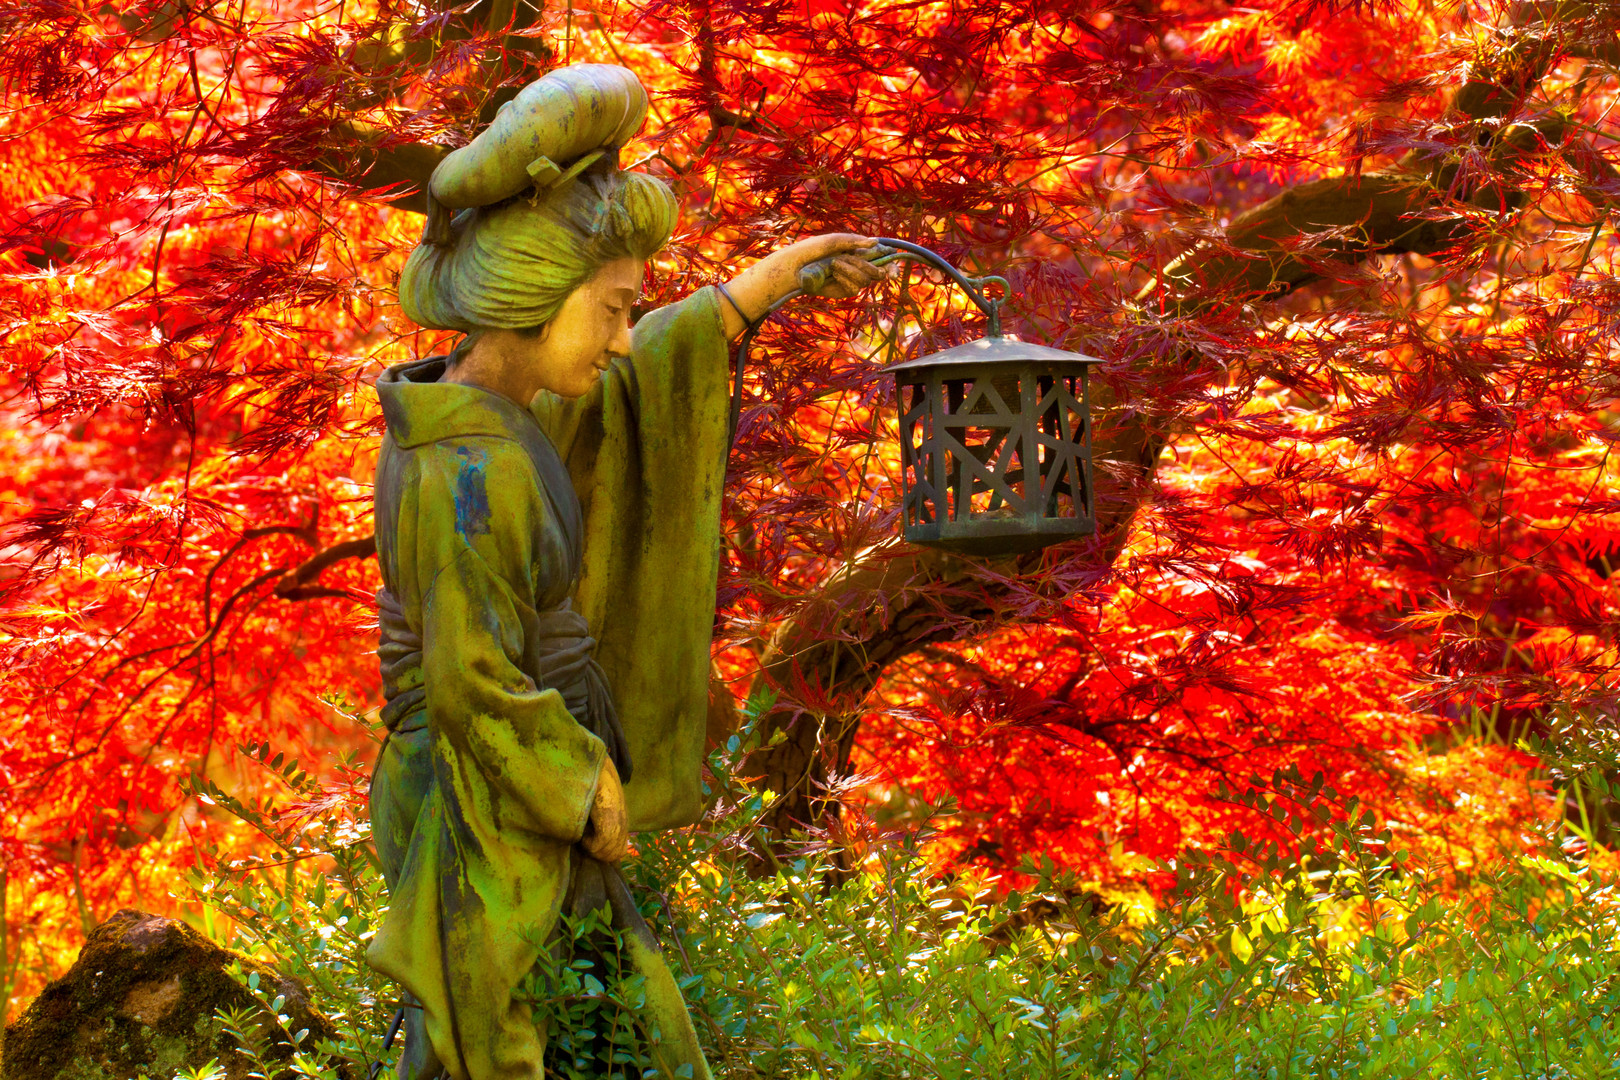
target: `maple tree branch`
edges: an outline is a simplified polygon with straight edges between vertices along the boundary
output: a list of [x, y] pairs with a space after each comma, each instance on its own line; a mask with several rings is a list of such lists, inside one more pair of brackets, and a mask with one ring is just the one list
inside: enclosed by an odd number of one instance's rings
[[365, 558], [375, 555], [377, 550], [375, 536], [371, 535], [362, 538], [337, 544], [316, 554], [294, 569], [282, 575], [272, 590], [277, 597], [286, 600], [299, 600], [330, 596], [348, 597], [352, 595], [349, 591], [313, 586], [309, 584], [327, 568], [340, 561], [351, 558]]
[[385, 189], [390, 193], [378, 196], [396, 209], [426, 215], [428, 182], [438, 163], [451, 151], [448, 147], [416, 143], [389, 143], [387, 129], [356, 121], [341, 121], [331, 128], [331, 136], [343, 149], [328, 150], [309, 164], [311, 170], [366, 191]]
[[[272, 594], [283, 600], [294, 601], [329, 596], [353, 598], [352, 592], [309, 585], [325, 569], [344, 559], [371, 556], [376, 550], [374, 535], [342, 543], [317, 553], [291, 571], [271, 570], [258, 574], [232, 592], [215, 618], [208, 599], [215, 573], [248, 542], [272, 535], [293, 535], [312, 543], [313, 520], [304, 526], [266, 526], [246, 530], [238, 541], [221, 556], [207, 574], [203, 597], [207, 608], [204, 632], [194, 639], [176, 641], [123, 658], [102, 675], [102, 680], [126, 665], [171, 649], [190, 648], [142, 684], [123, 704], [86, 749], [69, 752], [31, 778], [38, 785], [61, 768], [95, 752], [115, 728], [161, 680], [181, 669], [213, 642], [223, 628], [228, 616], [241, 598], [273, 580]], [[95, 698], [87, 697], [80, 707], [68, 745], [76, 745], [78, 722]], [[194, 696], [203, 678], [200, 671], [194, 676], [192, 688], [180, 705]], [[177, 705], [171, 714], [169, 724], [179, 713], [181, 706]], [[153, 745], [162, 743], [160, 734]]]
[[[1294, 186], [1235, 218], [1226, 230], [1226, 246], [1203, 244], [1170, 264], [1160, 279], [1138, 294], [1138, 303], [1165, 287], [1171, 307], [1181, 314], [1201, 306], [1208, 292], [1228, 290], [1228, 297], [1270, 299], [1325, 276], [1328, 259], [1355, 261], [1380, 254], [1436, 255], [1454, 247], [1475, 229], [1467, 208], [1498, 213], [1523, 203], [1523, 193], [1486, 182], [1470, 190], [1459, 164], [1412, 151], [1393, 170], [1328, 178]], [[1513, 120], [1568, 44], [1557, 35], [1575, 15], [1592, 15], [1596, 5], [1582, 5], [1532, 3], [1516, 11], [1514, 22], [1496, 34], [1503, 50], [1471, 66], [1468, 78], [1453, 96], [1449, 116], [1478, 126], [1487, 161], [1498, 166], [1546, 153], [1565, 140], [1567, 121], [1557, 112]], [[1586, 179], [1580, 194], [1600, 205], [1608, 205], [1620, 187], [1620, 174], [1590, 145], [1576, 139], [1562, 150], [1563, 157]]]
[[692, 156], [700, 159], [719, 139], [726, 128], [758, 132], [762, 128], [758, 116], [745, 116], [726, 108], [721, 102], [719, 93], [721, 85], [716, 69], [717, 46], [711, 13], [706, 7], [695, 31], [698, 44], [698, 61], [694, 72], [701, 85], [706, 114], [710, 122], [710, 129]]
[[1426, 177], [1403, 173], [1376, 173], [1323, 179], [1292, 187], [1236, 218], [1228, 228], [1226, 247], [1203, 246], [1169, 264], [1161, 278], [1136, 297], [1145, 304], [1161, 289], [1166, 290], [1167, 307], [1182, 315], [1207, 305], [1212, 290], [1229, 297], [1272, 299], [1323, 276], [1326, 259], [1358, 260], [1380, 253], [1435, 254], [1452, 246], [1468, 234], [1468, 223], [1462, 217], [1436, 218], [1424, 215], [1439, 204], [1442, 195]]
[[205, 576], [202, 596], [205, 626], [212, 623], [212, 592], [214, 580], [220, 569], [246, 545], [257, 539], [273, 535], [294, 535], [313, 546], [314, 518], [305, 526], [265, 526], [245, 530], [235, 543], [223, 553], [210, 568]]

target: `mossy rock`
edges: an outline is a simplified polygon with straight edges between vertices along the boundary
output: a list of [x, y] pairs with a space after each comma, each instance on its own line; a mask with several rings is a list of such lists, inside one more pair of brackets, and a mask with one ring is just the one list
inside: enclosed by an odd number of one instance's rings
[[[164, 1080], [180, 1071], [218, 1061], [230, 1080], [246, 1080], [250, 1065], [215, 1019], [216, 1010], [253, 1009], [272, 1048], [270, 1061], [287, 1060], [293, 1051], [288, 1033], [308, 1029], [301, 1046], [311, 1050], [320, 1038], [337, 1038], [337, 1030], [310, 1005], [305, 987], [261, 963], [219, 947], [177, 920], [124, 908], [93, 930], [70, 971], [47, 987], [6, 1030], [0, 1080]], [[290, 1020], [284, 1029], [227, 971], [233, 960], [258, 977], [267, 997], [284, 996], [283, 1014]]]

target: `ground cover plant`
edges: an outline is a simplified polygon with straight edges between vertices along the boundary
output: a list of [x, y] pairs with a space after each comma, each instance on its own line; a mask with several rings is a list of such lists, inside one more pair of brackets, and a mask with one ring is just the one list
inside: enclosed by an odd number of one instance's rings
[[[1097, 379], [1100, 533], [1019, 561], [953, 560], [895, 542], [897, 450], [882, 364], [982, 333], [960, 300], [914, 276], [858, 304], [805, 303], [763, 331], [728, 483], [726, 547], [714, 652], [712, 734], [723, 745], [750, 701], [768, 702], [740, 770], [770, 791], [752, 847], [784, 846], [806, 824], [851, 873], [885, 830], [927, 830], [921, 857], [946, 874], [1032, 887], [1023, 862], [1049, 857], [1115, 909], [1175, 911], [1167, 863], [1238, 834], [1294, 859], [1322, 830], [1229, 797], [1255, 776], [1323, 774], [1434, 883], [1520, 874], [1557, 834], [1601, 861], [1612, 838], [1616, 523], [1614, 261], [1616, 10], [1606, 3], [1002, 2], [582, 0], [581, 4], [147, 0], [120, 6], [10, 0], [0, 18], [0, 701], [0, 995], [10, 1010], [68, 964], [86, 929], [120, 906], [180, 912], [172, 886], [189, 868], [273, 850], [221, 807], [264, 799], [266, 780], [243, 745], [321, 765], [308, 807], [362, 807], [378, 696], [368, 489], [380, 420], [367, 384], [385, 365], [443, 345], [401, 320], [392, 282], [421, 225], [419, 187], [433, 163], [543, 69], [590, 59], [630, 65], [653, 93], [654, 119], [624, 157], [667, 178], [683, 199], [683, 229], [648, 281], [647, 305], [678, 297], [800, 232], [844, 229], [922, 239], [966, 267], [1009, 276], [1008, 329], [1106, 359]], [[1483, 900], [1447, 883], [1463, 920]], [[194, 772], [214, 803], [181, 793]]]
[[[1620, 1066], [1620, 951], [1613, 946], [1620, 913], [1612, 864], [1605, 874], [1544, 836], [1538, 848], [1463, 882], [1399, 849], [1358, 802], [1317, 777], [1281, 772], [1233, 798], [1255, 810], [1308, 822], [1319, 837], [1299, 859], [1235, 834], [1215, 850], [1181, 859], [1163, 904], [1147, 914], [1105, 904], [1050, 862], [1027, 868], [1031, 887], [1007, 895], [973, 879], [931, 873], [912, 833], [871, 850], [859, 872], [828, 883], [836, 864], [827, 848], [753, 874], [741, 858], [767, 804], [758, 792], [732, 785], [705, 828], [643, 838], [632, 871], [685, 990], [717, 1076], [732, 1077], [1356, 1077], [1611, 1077]], [[282, 856], [262, 869], [223, 864], [192, 879], [200, 899], [248, 946], [308, 981], [345, 1036], [305, 1048], [295, 1062], [302, 1075], [333, 1080], [345, 1064], [357, 1075], [378, 1057], [395, 994], [362, 960], [382, 894], [362, 834], [344, 812], [327, 811], [294, 839], [255, 809], [235, 808], [276, 835]], [[600, 1074], [569, 1069], [573, 1058], [614, 1060], [627, 1076], [657, 1076], [632, 1030], [638, 987], [561, 968], [535, 977], [534, 1009], [569, 1033], [552, 1062], [560, 1078]]]

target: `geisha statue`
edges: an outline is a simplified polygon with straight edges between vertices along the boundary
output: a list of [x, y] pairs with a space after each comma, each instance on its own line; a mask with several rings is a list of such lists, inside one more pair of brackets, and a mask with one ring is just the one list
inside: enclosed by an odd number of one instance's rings
[[399, 1080], [541, 1078], [547, 1034], [521, 992], [566, 913], [608, 911], [645, 983], [648, 1026], [660, 1032], [660, 1073], [710, 1076], [677, 986], [618, 869], [631, 831], [668, 829], [697, 821], [728, 426], [728, 341], [793, 288], [807, 263], [831, 261], [830, 296], [849, 296], [881, 276], [863, 257], [873, 242], [850, 233], [815, 236], [781, 248], [732, 279], [629, 323], [648, 259], [666, 243], [676, 223], [677, 200], [657, 177], [618, 169], [618, 148], [642, 127], [648, 100], [633, 73], [610, 65], [582, 65], [556, 70], [525, 88], [470, 145], [448, 156], [431, 177], [429, 222], [398, 283], [403, 311], [421, 326], [466, 334], [450, 353], [391, 367], [376, 384], [386, 422], [375, 487], [385, 738], [370, 790], [371, 821], [391, 903], [367, 955], [406, 992]]

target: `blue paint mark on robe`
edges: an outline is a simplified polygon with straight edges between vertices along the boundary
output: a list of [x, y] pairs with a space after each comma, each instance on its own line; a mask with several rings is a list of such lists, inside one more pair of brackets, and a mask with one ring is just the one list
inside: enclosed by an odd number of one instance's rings
[[463, 446], [456, 451], [462, 462], [457, 476], [454, 499], [457, 533], [466, 538], [490, 534], [490, 509], [485, 482], [485, 469], [487, 458], [483, 451]]

